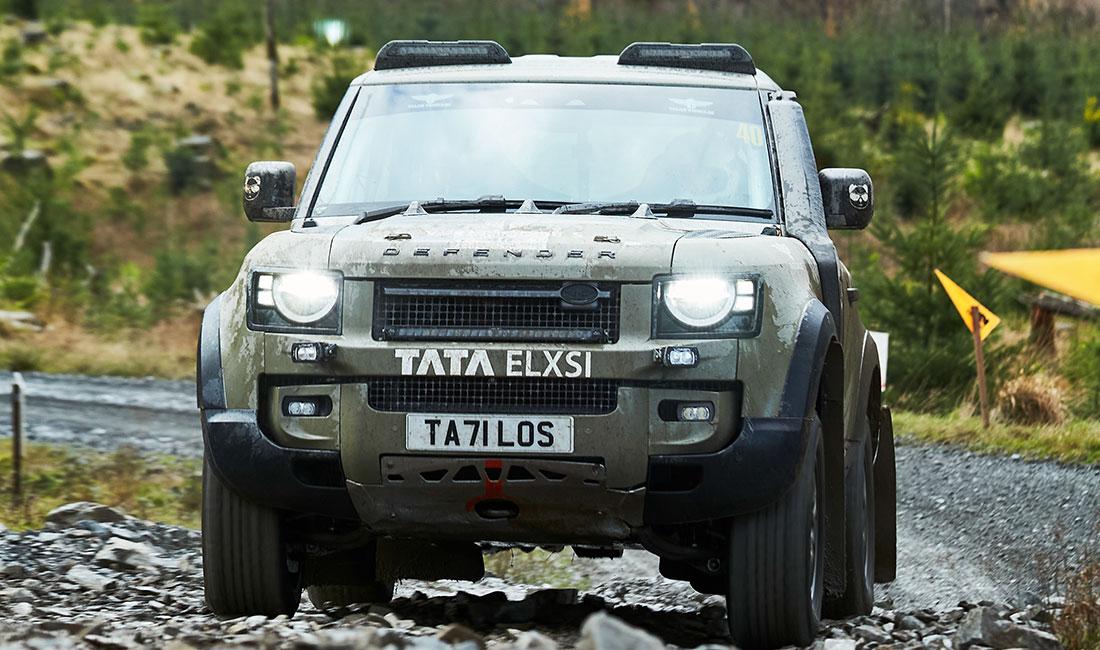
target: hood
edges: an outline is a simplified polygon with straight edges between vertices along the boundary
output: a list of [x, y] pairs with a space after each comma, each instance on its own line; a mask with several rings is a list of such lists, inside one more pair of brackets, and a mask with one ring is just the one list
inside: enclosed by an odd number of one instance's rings
[[458, 278], [501, 279], [577, 278], [626, 281], [650, 281], [655, 274], [668, 273], [677, 241], [689, 231], [679, 224], [671, 225], [668, 220], [586, 215], [452, 213], [431, 215], [397, 216], [372, 223], [346, 226], [334, 235], [328, 265], [350, 277]]

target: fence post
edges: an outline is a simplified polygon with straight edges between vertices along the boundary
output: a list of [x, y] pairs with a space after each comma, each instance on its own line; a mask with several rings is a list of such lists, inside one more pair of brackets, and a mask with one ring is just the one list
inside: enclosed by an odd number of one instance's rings
[[21, 373], [14, 372], [11, 394], [12, 451], [12, 492], [13, 502], [17, 505], [22, 501], [22, 451], [24, 392], [24, 382]]

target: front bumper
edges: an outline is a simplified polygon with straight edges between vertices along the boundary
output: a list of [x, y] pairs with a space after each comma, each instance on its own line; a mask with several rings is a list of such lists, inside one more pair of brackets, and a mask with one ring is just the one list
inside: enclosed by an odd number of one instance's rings
[[[810, 437], [810, 420], [795, 418], [746, 418], [739, 434], [729, 445], [713, 453], [650, 456], [646, 484], [626, 489], [608, 488], [602, 459], [465, 458], [397, 455], [382, 458], [387, 477], [378, 486], [345, 480], [338, 451], [289, 448], [275, 444], [261, 430], [252, 410], [206, 409], [202, 417], [206, 454], [215, 472], [238, 493], [252, 501], [280, 509], [345, 519], [359, 519], [377, 533], [398, 536], [433, 535], [509, 541], [574, 543], [634, 540], [637, 528], [717, 520], [762, 508], [782, 496], [794, 481]], [[474, 480], [456, 480], [459, 468], [475, 467]], [[522, 467], [530, 478], [513, 476], [512, 466]]]
[[358, 517], [348, 495], [338, 451], [291, 448], [276, 445], [261, 431], [253, 411], [229, 409], [204, 409], [201, 416], [205, 456], [213, 471], [237, 493], [254, 502], [280, 509], [352, 520]]

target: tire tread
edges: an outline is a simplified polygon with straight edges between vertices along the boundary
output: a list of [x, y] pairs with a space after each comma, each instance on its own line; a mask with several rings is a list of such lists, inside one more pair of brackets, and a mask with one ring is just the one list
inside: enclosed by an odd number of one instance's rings
[[202, 541], [205, 596], [208, 607], [216, 614], [225, 616], [293, 614], [297, 609], [302, 594], [296, 575], [291, 573], [287, 565], [287, 552], [278, 511], [251, 503], [234, 492], [223, 483], [206, 460], [203, 475], [203, 536]]

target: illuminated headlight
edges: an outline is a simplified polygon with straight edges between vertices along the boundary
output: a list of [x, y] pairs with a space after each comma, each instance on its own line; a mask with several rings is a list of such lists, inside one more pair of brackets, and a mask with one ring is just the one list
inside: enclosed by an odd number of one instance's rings
[[339, 328], [339, 307], [342, 285], [340, 274], [315, 271], [295, 271], [286, 273], [272, 272], [258, 272], [253, 275], [250, 325], [257, 329], [273, 331], [313, 331], [336, 332]]
[[334, 276], [310, 271], [274, 275], [272, 292], [274, 305], [283, 316], [293, 322], [305, 324], [315, 322], [330, 312], [335, 305], [339, 294], [339, 288]]
[[684, 335], [695, 332], [702, 335], [731, 336], [742, 336], [751, 333], [755, 328], [759, 296], [758, 282], [755, 278], [715, 276], [673, 276], [658, 281], [656, 289], [657, 314], [655, 331], [657, 335]]

